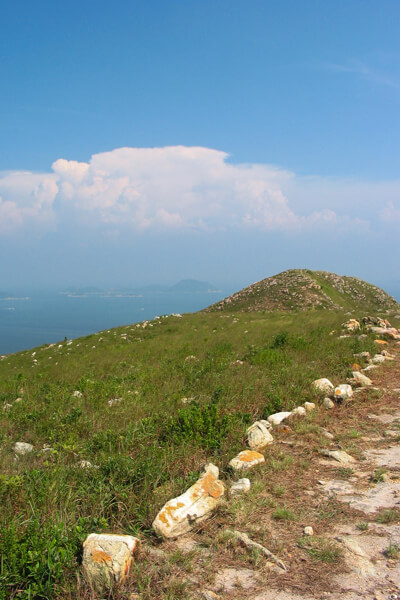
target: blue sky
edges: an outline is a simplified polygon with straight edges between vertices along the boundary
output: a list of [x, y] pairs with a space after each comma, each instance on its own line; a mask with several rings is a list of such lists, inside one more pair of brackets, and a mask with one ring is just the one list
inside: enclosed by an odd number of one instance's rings
[[321, 268], [360, 276], [379, 283], [400, 278], [398, 268], [400, 216], [400, 78], [399, 5], [398, 1], [345, 0], [240, 1], [236, 0], [139, 1], [31, 2], [15, 0], [0, 7], [0, 253], [0, 289], [19, 285], [110, 284], [144, 283], [194, 277], [225, 283], [247, 283], [289, 267]]

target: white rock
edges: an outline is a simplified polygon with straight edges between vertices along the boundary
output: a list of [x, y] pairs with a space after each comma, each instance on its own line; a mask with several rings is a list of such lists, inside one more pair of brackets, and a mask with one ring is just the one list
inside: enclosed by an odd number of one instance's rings
[[312, 384], [313, 387], [316, 391], [327, 394], [333, 392], [334, 388], [333, 384], [326, 378], [320, 378], [322, 379], [315, 380]]
[[315, 403], [309, 402], [305, 402], [304, 407], [307, 412], [313, 411], [316, 408]]
[[16, 398], [14, 402], [17, 403], [21, 402], [22, 401], [22, 397], [17, 397], [19, 398]]
[[82, 392], [78, 391], [80, 390], [75, 390], [72, 395], [73, 397], [80, 398], [83, 396]]
[[375, 365], [371, 364], [372, 365], [369, 365], [363, 369], [361, 370], [364, 372], [372, 371], [373, 370], [379, 367], [377, 366], [379, 365]]
[[122, 401], [122, 398], [113, 398], [109, 400], [108, 401], [108, 405], [111, 407], [118, 404]]
[[306, 408], [302, 406], [298, 406], [300, 407], [296, 407], [292, 412], [292, 416], [296, 415], [301, 416], [305, 416], [306, 414]]
[[264, 420], [261, 420], [256, 422], [247, 429], [247, 439], [249, 447], [253, 450], [262, 451], [268, 445], [273, 444], [273, 437], [269, 430], [271, 426], [269, 422]]
[[247, 470], [257, 465], [265, 462], [265, 459], [263, 455], [253, 450], [246, 450], [241, 452], [228, 463], [236, 471]]
[[376, 354], [372, 359], [372, 364], [380, 364], [384, 362], [386, 357], [381, 354]]
[[367, 351], [363, 352], [362, 352], [354, 354], [353, 356], [357, 358], [362, 358], [369, 359], [370, 357], [370, 353]]
[[353, 319], [351, 319], [345, 323], [342, 324], [342, 327], [348, 331], [351, 332], [353, 332], [360, 329], [360, 324], [357, 320]]
[[323, 404], [324, 408], [329, 409], [330, 409], [334, 408], [335, 404], [334, 403], [330, 398], [326, 397], [325, 399], [324, 397]]
[[313, 528], [310, 526], [306, 526], [303, 531], [304, 535], [309, 536], [313, 536], [314, 532], [313, 533]]
[[348, 384], [341, 384], [335, 388], [334, 394], [335, 400], [340, 402], [341, 401], [345, 400], [353, 396], [353, 391], [350, 385]]
[[338, 462], [345, 465], [355, 463], [356, 461], [355, 459], [344, 451], [340, 450], [328, 451], [330, 450], [323, 450], [321, 453], [326, 456], [330, 458], [332, 458]]
[[97, 589], [101, 589], [105, 587], [111, 588], [115, 583], [122, 583], [128, 576], [132, 566], [134, 554], [139, 544], [139, 540], [132, 536], [127, 535], [105, 534], [90, 534], [83, 544], [83, 559], [82, 563], [85, 571], [92, 585]]
[[322, 428], [321, 429], [321, 433], [323, 437], [330, 440], [334, 440], [334, 435], [327, 430], [328, 429]]
[[153, 523], [153, 528], [158, 535], [167, 538], [175, 538], [187, 533], [192, 529], [194, 525], [210, 517], [211, 513], [215, 509], [225, 492], [224, 484], [218, 479], [219, 473], [216, 466], [210, 464], [205, 467], [205, 471], [195, 484], [190, 487], [187, 491], [178, 497], [167, 502], [157, 515]]
[[14, 452], [18, 455], [24, 455], [29, 453], [33, 451], [34, 449], [33, 445], [30, 444], [25, 442], [16, 442], [13, 448]]
[[249, 479], [247, 478], [243, 478], [241, 479], [240, 479], [236, 482], [232, 484], [230, 488], [230, 492], [231, 496], [237, 496], [246, 493], [250, 490], [251, 484]]
[[353, 378], [357, 384], [363, 387], [366, 386], [370, 386], [373, 384], [372, 383], [371, 379], [366, 376], [365, 375], [358, 371], [353, 371], [352, 374]]
[[278, 425], [284, 420], [291, 416], [292, 412], [280, 412], [269, 416], [268, 418], [268, 422], [273, 426], [277, 426]]
[[80, 468], [85, 469], [98, 469], [99, 467], [94, 465], [89, 461], [85, 460], [81, 460], [79, 463]]

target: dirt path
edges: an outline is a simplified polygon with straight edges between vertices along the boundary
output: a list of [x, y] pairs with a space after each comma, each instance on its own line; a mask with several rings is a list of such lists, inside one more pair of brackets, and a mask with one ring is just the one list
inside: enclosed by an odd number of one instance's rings
[[[319, 408], [312, 423], [305, 424], [299, 420], [290, 433], [283, 432], [277, 443], [259, 480], [253, 481], [253, 494], [222, 507], [214, 521], [191, 538], [185, 538], [163, 547], [164, 554], [183, 557], [180, 572], [173, 575], [187, 582], [187, 595], [178, 597], [213, 599], [292, 600], [330, 599], [335, 600], [400, 600], [400, 348], [394, 344], [395, 361], [386, 363], [370, 373], [375, 388], [362, 390], [347, 404], [329, 411]], [[253, 551], [244, 548], [227, 536], [226, 529], [234, 529], [244, 532], [276, 554], [289, 567], [286, 572]], [[343, 450], [355, 460], [342, 464], [327, 456], [327, 451]], [[307, 526], [313, 527], [313, 536], [303, 535], [303, 529]], [[333, 439], [325, 438], [327, 430]]]

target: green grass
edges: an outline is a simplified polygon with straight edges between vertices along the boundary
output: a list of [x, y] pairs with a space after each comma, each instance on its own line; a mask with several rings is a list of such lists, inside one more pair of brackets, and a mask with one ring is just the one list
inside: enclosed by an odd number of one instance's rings
[[[278, 411], [318, 399], [309, 386], [314, 379], [327, 376], [336, 384], [344, 381], [353, 361], [353, 353], [373, 349], [372, 338], [339, 340], [328, 332], [339, 328], [345, 317], [341, 311], [294, 313], [200, 313], [151, 321], [146, 327], [132, 325], [103, 332], [68, 342], [38, 348], [9, 356], [0, 361], [0, 554], [0, 599], [66, 598], [75, 597], [82, 541], [93, 531], [122, 532], [152, 538], [152, 522], [157, 512], [168, 499], [181, 493], [196, 480], [205, 462], [212, 460], [226, 473], [229, 460], [245, 446], [245, 432], [249, 423]], [[19, 440], [33, 444], [35, 451], [14, 461], [13, 444]], [[290, 467], [293, 458], [278, 454], [265, 465], [277, 471]], [[274, 518], [292, 519], [291, 510], [276, 509]], [[80, 460], [90, 461], [94, 468], [80, 468]], [[305, 422], [305, 432], [315, 433], [314, 425]], [[277, 486], [273, 492], [278, 498], [285, 491]], [[108, 400], [122, 398], [119, 403], [109, 407]], [[1, 406], [7, 403], [13, 406], [4, 412]], [[237, 359], [244, 361], [242, 365], [234, 364]], [[194, 398], [183, 404], [182, 398]], [[42, 452], [43, 447], [51, 447], [50, 451]]]
[[299, 540], [298, 545], [308, 553], [314, 561], [328, 563], [335, 563], [339, 561], [341, 557], [341, 551], [333, 541], [321, 537], [313, 536], [304, 536]]
[[378, 515], [377, 520], [378, 523], [385, 524], [396, 522], [400, 520], [400, 511], [396, 509], [387, 509]]
[[387, 558], [392, 559], [398, 559], [400, 556], [400, 547], [399, 545], [390, 543], [389, 547], [385, 550], [384, 549], [383, 553]]

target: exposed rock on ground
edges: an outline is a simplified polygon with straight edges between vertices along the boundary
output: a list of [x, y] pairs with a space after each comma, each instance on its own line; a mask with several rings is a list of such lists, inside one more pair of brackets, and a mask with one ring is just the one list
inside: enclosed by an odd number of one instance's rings
[[167, 502], [157, 515], [153, 523], [153, 528], [158, 535], [167, 538], [175, 538], [189, 532], [194, 525], [209, 517], [218, 504], [225, 492], [225, 485], [218, 479], [220, 470], [214, 465], [210, 464], [205, 467], [205, 472], [194, 485], [193, 485], [183, 494]]
[[106, 587], [110, 588], [116, 583], [122, 583], [128, 576], [133, 563], [133, 557], [139, 543], [138, 539], [132, 536], [125, 535], [105, 534], [90, 534], [85, 541], [83, 545], [83, 566], [89, 580], [95, 589], [101, 590]]

